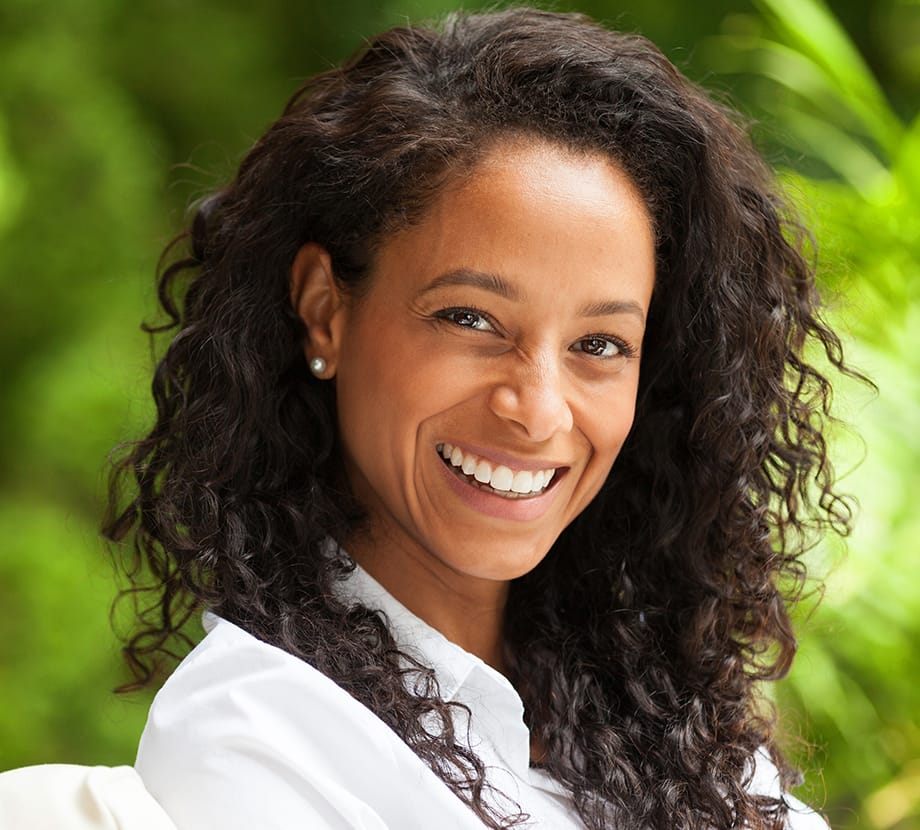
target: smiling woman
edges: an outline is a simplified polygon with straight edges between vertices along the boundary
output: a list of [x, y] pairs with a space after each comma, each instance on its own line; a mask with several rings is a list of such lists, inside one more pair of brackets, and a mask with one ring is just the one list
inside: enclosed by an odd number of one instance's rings
[[579, 16], [518, 9], [382, 33], [346, 64], [308, 81], [244, 160], [234, 181], [197, 206], [188, 232], [168, 251], [159, 294], [175, 334], [155, 371], [156, 424], [122, 457], [105, 530], [112, 541], [134, 540], [123, 561], [141, 613], [125, 652], [139, 685], [150, 683], [191, 616], [205, 611], [206, 635], [156, 695], [136, 765], [147, 787], [180, 829], [302, 826], [314, 828], [804, 828], [824, 822], [786, 793], [797, 777], [783, 760], [759, 683], [784, 675], [796, 649], [788, 613], [805, 576], [800, 557], [811, 529], [846, 531], [849, 514], [835, 492], [822, 431], [828, 416], [829, 382], [803, 357], [815, 344], [845, 373], [838, 339], [820, 320], [814, 279], [767, 171], [740, 128], [643, 38], [612, 33]]
[[489, 639], [487, 663], [503, 668], [500, 616], [488, 630], [468, 616], [468, 607], [503, 608], [510, 581], [531, 571], [602, 486], [631, 426], [639, 377], [639, 349], [654, 281], [654, 242], [650, 219], [634, 184], [603, 155], [579, 153], [535, 139], [498, 141], [469, 174], [441, 191], [419, 221], [381, 240], [368, 276], [368, 287], [356, 303], [336, 282], [328, 254], [313, 242], [300, 251], [293, 268], [293, 302], [306, 326], [305, 356], [322, 358], [335, 377], [341, 455], [351, 490], [368, 513], [368, 522], [348, 539], [348, 553], [410, 609], [464, 647]]

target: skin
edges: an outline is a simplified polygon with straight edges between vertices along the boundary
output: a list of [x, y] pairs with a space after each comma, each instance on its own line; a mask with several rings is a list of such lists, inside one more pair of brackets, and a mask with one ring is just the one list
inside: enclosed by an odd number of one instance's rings
[[[341, 291], [333, 279], [329, 257], [317, 244], [302, 247], [292, 270], [292, 301], [307, 326], [306, 356], [326, 359], [325, 379], [335, 382], [345, 469], [352, 489], [371, 514], [368, 531], [343, 542], [347, 551], [409, 609], [461, 646], [502, 670], [501, 626], [509, 582], [536, 567], [565, 527], [588, 505], [604, 482], [632, 424], [639, 372], [641, 342], [654, 281], [654, 241], [649, 215], [632, 181], [609, 159], [544, 143], [509, 141], [498, 144], [470, 174], [446, 187], [418, 223], [387, 238], [378, 248], [367, 292], [357, 301]], [[544, 495], [512, 501], [478, 490], [452, 473], [436, 450], [445, 441], [514, 468], [558, 468]]]

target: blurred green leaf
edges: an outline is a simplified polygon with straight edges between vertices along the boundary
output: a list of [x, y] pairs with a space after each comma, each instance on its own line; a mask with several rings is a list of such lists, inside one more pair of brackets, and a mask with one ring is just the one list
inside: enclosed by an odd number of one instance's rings
[[808, 736], [820, 750], [823, 782], [811, 778], [806, 800], [825, 805], [833, 827], [869, 830], [920, 828], [917, 765], [920, 754], [920, 698], [915, 687], [920, 671], [920, 585], [913, 575], [920, 545], [920, 514], [915, 504], [920, 482], [920, 129], [916, 115], [909, 126], [898, 116], [850, 39], [819, 0], [758, 0], [767, 28], [734, 26], [736, 33], [707, 41], [704, 52], [714, 68], [769, 79], [772, 86], [755, 85], [756, 103], [778, 126], [772, 134], [797, 151], [796, 171], [786, 171], [783, 181], [818, 240], [819, 274], [830, 297], [836, 292], [832, 320], [849, 334], [848, 358], [878, 383], [879, 395], [870, 397], [857, 384], [841, 383], [837, 396], [838, 410], [862, 438], [841, 430], [832, 438], [839, 468], [848, 472], [841, 485], [861, 499], [859, 518], [845, 551], [829, 542], [811, 555], [812, 573], [826, 578], [826, 594], [816, 612], [801, 621], [800, 655], [788, 679], [776, 690], [780, 708], [791, 721], [786, 731]]
[[851, 39], [821, 0], [755, 0], [757, 6], [787, 44], [804, 58], [809, 59], [822, 69], [828, 81], [849, 104], [882, 148], [892, 155], [900, 139], [904, 126], [892, 111], [885, 95]]

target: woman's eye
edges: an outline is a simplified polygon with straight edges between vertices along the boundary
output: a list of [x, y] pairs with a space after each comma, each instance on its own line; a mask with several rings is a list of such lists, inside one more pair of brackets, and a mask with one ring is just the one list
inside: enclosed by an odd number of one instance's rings
[[436, 314], [438, 318], [447, 320], [461, 327], [484, 331], [495, 331], [495, 328], [484, 314], [472, 309], [462, 308], [452, 308], [441, 311]]
[[605, 358], [611, 358], [620, 355], [625, 355], [625, 350], [616, 342], [610, 339], [602, 337], [589, 337], [578, 341], [573, 348], [577, 351], [581, 351], [591, 356]]

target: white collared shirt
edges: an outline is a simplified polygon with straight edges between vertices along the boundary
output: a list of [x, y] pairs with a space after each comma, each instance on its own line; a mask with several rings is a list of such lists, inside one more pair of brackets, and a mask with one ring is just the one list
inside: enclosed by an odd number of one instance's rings
[[[154, 699], [135, 763], [145, 785], [181, 830], [274, 830], [282, 828], [334, 830], [483, 830], [480, 821], [383, 721], [316, 669], [277, 647], [263, 643], [236, 626], [213, 615], [205, 615], [206, 637], [179, 666]], [[470, 711], [469, 723], [458, 724], [458, 734], [469, 734], [472, 748], [487, 767], [490, 783], [532, 817], [524, 827], [585, 830], [562, 787], [546, 773], [529, 766], [530, 740], [520, 697], [505, 677], [449, 640], [406, 609], [359, 566], [343, 585], [342, 597], [383, 613], [399, 648], [435, 670], [443, 699], [464, 704]], [[779, 795], [776, 770], [765, 757], [758, 765], [753, 787], [763, 794]], [[795, 830], [824, 830], [824, 821], [787, 796], [796, 811], [789, 825]]]

